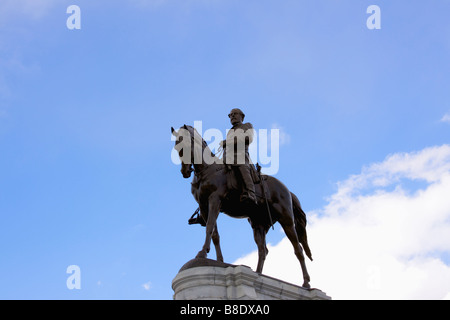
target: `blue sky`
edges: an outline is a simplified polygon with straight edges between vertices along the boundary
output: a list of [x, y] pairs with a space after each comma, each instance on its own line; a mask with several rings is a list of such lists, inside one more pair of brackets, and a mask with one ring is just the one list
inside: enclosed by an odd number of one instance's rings
[[[383, 163], [389, 155], [416, 152], [449, 143], [450, 87], [450, 30], [448, 1], [330, 1], [144, 0], [110, 1], [3, 0], [0, 4], [0, 218], [0, 253], [0, 298], [47, 299], [172, 299], [171, 281], [184, 263], [195, 256], [203, 244], [204, 228], [187, 225], [187, 220], [197, 207], [190, 193], [190, 181], [184, 179], [170, 157], [172, 146], [170, 130], [201, 119], [204, 128], [229, 129], [228, 113], [233, 106], [242, 108], [256, 129], [280, 128], [287, 140], [280, 147], [280, 171], [275, 175], [299, 196], [305, 211], [324, 216], [332, 198], [352, 175], [358, 175], [373, 163]], [[246, 221], [220, 216], [219, 225], [225, 261], [232, 262], [255, 250], [251, 229]], [[81, 270], [81, 290], [67, 290], [66, 267], [77, 264]], [[81, 30], [68, 30], [66, 8], [73, 3], [81, 7]], [[376, 3], [381, 9], [381, 30], [368, 30], [366, 7]], [[423, 180], [411, 174], [406, 176], [410, 183], [402, 185], [413, 192], [424, 189]], [[267, 236], [270, 243], [279, 243], [285, 235], [277, 228]], [[449, 247], [444, 247], [438, 255], [447, 266]]]

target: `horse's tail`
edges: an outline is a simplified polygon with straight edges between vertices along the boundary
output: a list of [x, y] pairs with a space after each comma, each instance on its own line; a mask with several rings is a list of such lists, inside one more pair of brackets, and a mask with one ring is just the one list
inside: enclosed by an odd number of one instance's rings
[[302, 209], [299, 200], [296, 195], [291, 192], [293, 207], [295, 223], [295, 227], [299, 241], [301, 244], [306, 254], [311, 261], [313, 260], [309, 246], [307, 240], [306, 223], [307, 225], [306, 215]]

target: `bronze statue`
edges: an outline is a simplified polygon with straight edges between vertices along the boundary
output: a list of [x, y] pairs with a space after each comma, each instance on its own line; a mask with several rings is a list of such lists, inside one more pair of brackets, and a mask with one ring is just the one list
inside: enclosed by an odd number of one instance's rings
[[[266, 235], [273, 223], [279, 222], [293, 246], [295, 254], [300, 263], [303, 275], [303, 287], [310, 288], [310, 278], [307, 271], [303, 250], [312, 261], [311, 252], [308, 245], [306, 230], [306, 216], [302, 209], [298, 198], [281, 182], [272, 176], [260, 175], [261, 179], [253, 186], [255, 198], [255, 204], [247, 201], [241, 201], [241, 188], [248, 192], [252, 187], [248, 181], [244, 181], [244, 185], [239, 186], [234, 176], [235, 170], [228, 170], [229, 165], [218, 160], [208, 164], [205, 160], [195, 161], [194, 156], [196, 152], [208, 153], [217, 160], [204, 140], [193, 127], [185, 125], [177, 131], [171, 128], [173, 134], [176, 138], [175, 149], [179, 151], [181, 162], [181, 171], [184, 178], [189, 178], [194, 171], [191, 192], [199, 205], [200, 213], [206, 227], [206, 238], [202, 248], [195, 258], [206, 258], [210, 250], [210, 244], [212, 239], [216, 250], [217, 260], [223, 262], [223, 257], [220, 247], [220, 240], [216, 222], [220, 211], [234, 218], [247, 218], [253, 230], [254, 238], [258, 248], [258, 261], [256, 272], [262, 273], [264, 262], [268, 252], [266, 245]], [[242, 123], [243, 117], [236, 117], [240, 110], [230, 113], [230, 121]], [[244, 161], [244, 165], [252, 166], [255, 172], [253, 164]], [[187, 151], [190, 155], [183, 154]]]

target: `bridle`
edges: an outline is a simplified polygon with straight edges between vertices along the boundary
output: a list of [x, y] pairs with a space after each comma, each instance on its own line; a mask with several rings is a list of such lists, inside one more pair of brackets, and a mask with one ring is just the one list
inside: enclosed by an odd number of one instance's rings
[[[193, 165], [192, 160], [186, 173], [189, 173], [189, 175], [193, 172], [197, 179], [197, 184], [211, 174], [222, 170], [226, 167], [224, 166], [219, 166], [214, 169], [215, 170], [209, 170], [213, 167], [211, 165], [209, 166], [205, 166], [200, 170], [197, 169], [195, 165]], [[193, 154], [193, 150], [192, 150], [195, 146], [195, 139], [193, 135], [189, 132], [190, 134], [191, 142], [191, 154]], [[188, 164], [181, 163], [185, 166]], [[182, 171], [183, 174], [183, 168], [181, 171]]]

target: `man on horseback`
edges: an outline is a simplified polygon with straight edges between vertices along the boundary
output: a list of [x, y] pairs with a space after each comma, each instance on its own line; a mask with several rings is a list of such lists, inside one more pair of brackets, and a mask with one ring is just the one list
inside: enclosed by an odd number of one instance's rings
[[[194, 177], [191, 187], [191, 192], [200, 207], [189, 220], [189, 224], [200, 223], [205, 226], [206, 231], [204, 243], [201, 250], [197, 253], [196, 258], [201, 259], [207, 258], [212, 240], [216, 249], [217, 261], [223, 261], [223, 257], [220, 247], [220, 239], [217, 227], [217, 217], [222, 212], [233, 218], [247, 218], [253, 230], [254, 238], [258, 248], [258, 263], [256, 269], [256, 273], [262, 273], [265, 260], [268, 252], [266, 244], [266, 233], [274, 223], [279, 222], [292, 245], [296, 256], [301, 266], [303, 277], [303, 287], [310, 288], [310, 278], [307, 270], [303, 250], [312, 261], [311, 252], [307, 243], [306, 226], [306, 216], [297, 197], [280, 181], [276, 178], [268, 175], [260, 180], [266, 205], [253, 205], [248, 207], [237, 201], [244, 200], [251, 203], [255, 202], [255, 188], [252, 178], [252, 174], [255, 170], [249, 156], [248, 148], [253, 139], [253, 126], [249, 123], [243, 123], [245, 115], [238, 109], [232, 109], [229, 115], [233, 127], [227, 134], [226, 140], [220, 143], [224, 151], [222, 160], [225, 165], [218, 162], [208, 163], [203, 158], [201, 163], [196, 163], [195, 156], [198, 152], [197, 148], [201, 147], [201, 154], [212, 153], [207, 144], [198, 134], [193, 127], [184, 125], [177, 133], [172, 127], [172, 133], [176, 138], [175, 147], [180, 150], [179, 155], [181, 162], [181, 172], [184, 178], [189, 178], [194, 171]], [[230, 174], [225, 170], [229, 165], [237, 175], [237, 178], [242, 181], [244, 191], [237, 200], [236, 192], [229, 196], [231, 191], [235, 190], [228, 181]], [[184, 149], [189, 157], [186, 162], [185, 155]], [[197, 214], [197, 218], [193, 217]]]
[[228, 131], [226, 140], [221, 141], [220, 145], [224, 150], [223, 157], [224, 163], [230, 166], [234, 172], [237, 178], [241, 180], [243, 187], [243, 192], [240, 198], [241, 202], [244, 202], [256, 204], [257, 200], [255, 194], [255, 188], [251, 173], [252, 165], [248, 150], [249, 146], [253, 140], [254, 130], [251, 123], [243, 123], [245, 115], [240, 109], [235, 108], [230, 111], [228, 116], [233, 127]]

